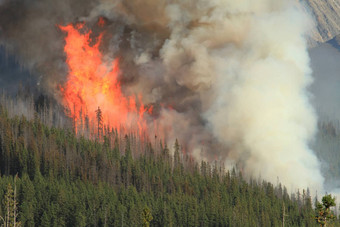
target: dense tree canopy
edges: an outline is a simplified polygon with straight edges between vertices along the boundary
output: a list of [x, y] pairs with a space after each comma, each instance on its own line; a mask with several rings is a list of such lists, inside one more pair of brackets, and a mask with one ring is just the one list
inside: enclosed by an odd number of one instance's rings
[[182, 153], [177, 140], [174, 146], [174, 154], [169, 151], [167, 144], [160, 140], [148, 141], [135, 134], [119, 134], [116, 129], [103, 128], [97, 137], [90, 139], [76, 135], [72, 130], [47, 126], [37, 117], [29, 121], [24, 117], [9, 117], [5, 108], [0, 106], [0, 216], [6, 218], [8, 195], [14, 195], [9, 188], [16, 188], [16, 199], [11, 204], [17, 204], [17, 221], [23, 226], [222, 226], [282, 226], [283, 222], [287, 226], [316, 226], [310, 195], [308, 190], [290, 196], [285, 187], [280, 184], [275, 185], [258, 179], [252, 179], [245, 181], [237, 170], [226, 171], [222, 163], [196, 162], [189, 156]]

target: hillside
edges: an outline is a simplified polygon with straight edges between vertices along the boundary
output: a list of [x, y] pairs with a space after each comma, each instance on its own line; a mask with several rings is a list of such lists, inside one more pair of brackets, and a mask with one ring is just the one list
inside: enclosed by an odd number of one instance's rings
[[313, 16], [317, 26], [313, 32], [311, 36], [312, 36], [312, 40], [321, 43], [325, 42], [331, 39], [340, 33], [340, 0], [303, 0], [299, 2], [301, 2], [305, 5], [307, 9]]
[[135, 134], [121, 135], [114, 130], [107, 132], [104, 137], [91, 140], [82, 137], [78, 138], [72, 131], [43, 125], [37, 116], [30, 121], [23, 117], [10, 118], [3, 104], [0, 109], [0, 204], [4, 204], [0, 210], [0, 216], [6, 216], [6, 195], [13, 187], [17, 190], [18, 214], [17, 219], [25, 226], [140, 226], [152, 216], [151, 226], [281, 226], [284, 212], [286, 226], [314, 226], [312, 203], [309, 192], [305, 190], [289, 195], [285, 187], [260, 180], [245, 181], [240, 173], [235, 170], [225, 171], [223, 164], [202, 162], [198, 164], [182, 152], [178, 143], [173, 145], [174, 154], [171, 153], [166, 144], [159, 141], [155, 144], [139, 142]]

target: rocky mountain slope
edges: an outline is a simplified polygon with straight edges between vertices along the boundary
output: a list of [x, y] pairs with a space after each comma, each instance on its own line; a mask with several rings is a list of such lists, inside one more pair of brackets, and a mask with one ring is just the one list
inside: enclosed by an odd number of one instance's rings
[[306, 8], [307, 11], [310, 12], [314, 19], [316, 26], [315, 30], [312, 32], [311, 36], [312, 42], [317, 43], [322, 43], [327, 41], [333, 38], [340, 33], [340, 0], [299, 0]]

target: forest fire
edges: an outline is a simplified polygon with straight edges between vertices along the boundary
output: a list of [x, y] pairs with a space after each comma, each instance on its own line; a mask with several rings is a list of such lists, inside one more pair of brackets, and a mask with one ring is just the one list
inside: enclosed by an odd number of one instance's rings
[[[277, 182], [277, 178], [292, 191], [298, 188], [309, 188], [313, 191], [322, 191], [324, 179], [321, 169], [321, 163], [311, 146], [317, 131], [317, 116], [311, 101], [310, 86], [313, 80], [311, 73], [307, 36], [314, 23], [301, 3], [291, 0], [235, 1], [229, 0], [221, 1], [195, 0], [179, 1], [138, 0], [124, 1], [101, 1], [61, 0], [56, 3], [50, 0], [21, 4], [17, 1], [0, 1], [0, 46], [5, 45], [5, 50], [17, 56], [21, 67], [29, 69], [29, 73], [18, 76], [27, 78], [29, 87], [37, 86], [37, 94], [51, 98], [51, 103], [37, 97], [37, 108], [43, 109], [42, 117], [51, 119], [48, 124], [69, 128], [73, 126], [78, 136], [103, 141], [101, 135], [117, 136], [127, 144], [131, 140], [133, 146], [142, 148], [139, 141], [160, 151], [167, 145], [170, 153], [174, 151], [173, 146], [177, 139], [182, 148], [198, 161], [205, 160], [213, 163], [217, 159], [230, 168], [237, 166], [247, 178], [261, 178], [273, 183]], [[55, 120], [53, 109], [49, 112], [39, 106], [45, 106], [62, 106], [60, 120]], [[14, 79], [14, 73], [10, 72], [8, 79], [2, 79], [1, 83], [4, 87]], [[106, 127], [117, 129], [114, 133]], [[66, 120], [63, 111], [69, 116]]]
[[62, 31], [66, 33], [64, 51], [67, 56], [67, 64], [69, 68], [69, 72], [66, 83], [60, 89], [63, 96], [63, 103], [66, 109], [70, 111], [69, 115], [74, 119], [75, 130], [87, 128], [98, 128], [98, 133], [101, 125], [105, 125], [115, 128], [126, 127], [130, 129], [142, 131], [145, 130], [145, 123], [143, 117], [147, 110], [142, 103], [140, 95], [137, 106], [136, 98], [132, 96], [126, 98], [122, 92], [120, 84], [118, 80], [119, 68], [119, 63], [117, 59], [107, 62], [103, 60], [103, 56], [99, 49], [102, 38], [102, 33], [98, 36], [93, 45], [89, 44], [93, 41], [90, 39], [91, 29], [83, 34], [79, 31], [84, 29], [85, 24], [79, 24], [75, 26], [70, 24], [66, 26], [59, 26]]

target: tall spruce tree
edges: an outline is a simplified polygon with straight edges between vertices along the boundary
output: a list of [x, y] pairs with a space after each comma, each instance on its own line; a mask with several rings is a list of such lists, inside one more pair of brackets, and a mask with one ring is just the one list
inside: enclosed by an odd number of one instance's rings
[[316, 216], [315, 218], [317, 222], [320, 226], [322, 226], [326, 227], [329, 222], [335, 219], [335, 217], [332, 211], [331, 212], [331, 207], [332, 207], [336, 206], [335, 199], [331, 194], [327, 194], [329, 195], [325, 195], [322, 199], [322, 204], [318, 202], [317, 201], [316, 212]]

